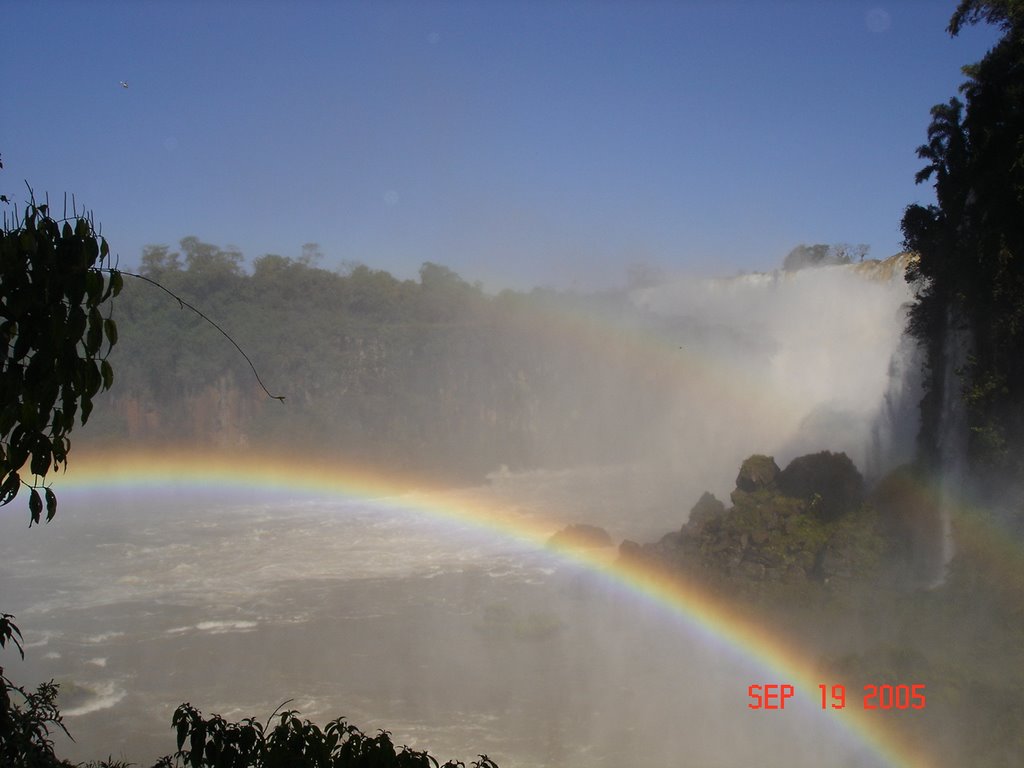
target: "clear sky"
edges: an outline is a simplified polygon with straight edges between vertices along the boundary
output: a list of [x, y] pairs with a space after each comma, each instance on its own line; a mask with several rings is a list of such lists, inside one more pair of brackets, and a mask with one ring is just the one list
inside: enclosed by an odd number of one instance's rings
[[998, 35], [990, 28], [970, 29], [954, 40], [944, 32], [955, 1], [677, 2], [51, 2], [6, 0], [2, 5], [3, 84], [0, 88], [0, 192], [24, 201], [24, 180], [59, 203], [66, 191], [91, 208], [123, 266], [136, 264], [145, 243], [175, 245], [184, 235], [239, 249], [250, 259], [268, 252], [296, 257], [305, 242], [319, 242], [328, 268], [355, 261], [413, 278], [422, 261], [439, 262], [492, 290], [533, 285], [599, 287], [623, 282], [627, 264], [643, 262], [671, 271], [722, 275], [775, 268], [796, 243], [867, 243], [879, 259], [900, 250], [899, 220], [907, 203], [932, 201], [931, 187], [913, 185], [932, 105], [956, 95], [962, 65], [979, 59]]

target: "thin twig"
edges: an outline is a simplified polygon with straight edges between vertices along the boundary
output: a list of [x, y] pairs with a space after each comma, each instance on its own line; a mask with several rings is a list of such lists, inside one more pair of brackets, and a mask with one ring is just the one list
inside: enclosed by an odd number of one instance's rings
[[269, 717], [267, 721], [268, 728], [270, 723], [273, 719], [284, 706], [294, 701], [294, 698], [290, 698], [278, 705]]
[[[272, 394], [263, 383], [254, 365], [248, 356], [228, 333], [196, 307], [190, 304], [158, 282], [145, 276], [121, 270], [116, 270], [121, 274], [139, 279], [160, 289], [176, 300], [181, 308], [188, 308], [199, 316], [219, 331], [236, 349], [243, 357], [249, 365], [257, 381], [268, 397], [283, 402], [285, 397]], [[98, 271], [109, 273], [115, 271], [110, 269], [102, 269]]]

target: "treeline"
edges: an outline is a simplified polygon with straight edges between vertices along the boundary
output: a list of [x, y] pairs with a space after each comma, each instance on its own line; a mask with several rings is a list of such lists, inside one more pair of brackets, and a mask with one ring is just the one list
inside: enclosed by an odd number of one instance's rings
[[[906, 246], [920, 256], [907, 275], [922, 288], [912, 312], [911, 331], [927, 349], [928, 365], [921, 442], [925, 462], [936, 467], [950, 450], [942, 438], [949, 431], [951, 404], [962, 399], [967, 457], [976, 490], [996, 499], [1010, 487], [1024, 488], [1024, 227], [1024, 1], [1017, 0], [962, 0], [947, 28], [954, 37], [966, 26], [986, 21], [1002, 29], [1002, 37], [981, 61], [963, 68], [968, 80], [961, 86], [961, 97], [933, 107], [927, 142], [917, 152], [928, 164], [917, 174], [917, 181], [933, 180], [937, 198], [935, 206], [909, 205], [902, 220]], [[954, 368], [959, 378], [948, 376]]]
[[265, 254], [245, 270], [241, 253], [186, 236], [176, 252], [163, 245], [145, 248], [139, 273], [206, 313], [246, 352], [271, 394], [285, 396], [283, 404], [267, 397], [246, 361], [214, 327], [150, 283], [128, 277], [114, 312], [122, 335], [112, 358], [117, 380], [111, 397], [90, 423], [89, 439], [198, 443], [223, 447], [272, 446], [345, 456], [408, 470], [474, 475], [501, 465], [519, 467], [631, 458], [647, 449], [644, 436], [659, 423], [670, 394], [667, 378], [636, 362], [628, 327], [656, 333], [655, 320], [632, 308], [622, 295], [581, 296], [542, 291], [488, 295], [444, 266], [424, 263], [417, 282], [359, 265], [340, 272], [319, 268], [316, 248], [308, 245], [298, 259]]

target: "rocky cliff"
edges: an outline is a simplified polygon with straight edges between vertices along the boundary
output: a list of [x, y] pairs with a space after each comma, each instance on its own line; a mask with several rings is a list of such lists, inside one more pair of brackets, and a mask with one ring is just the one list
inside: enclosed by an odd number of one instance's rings
[[874, 504], [865, 502], [862, 476], [846, 455], [824, 452], [796, 458], [782, 471], [771, 456], [755, 455], [742, 462], [729, 507], [709, 493], [703, 494], [691, 510], [685, 525], [655, 543], [643, 545], [625, 541], [620, 550], [623, 557], [654, 558], [696, 579], [718, 585], [749, 588], [773, 584], [823, 584], [834, 588], [856, 583], [867, 583], [890, 572], [895, 542]]

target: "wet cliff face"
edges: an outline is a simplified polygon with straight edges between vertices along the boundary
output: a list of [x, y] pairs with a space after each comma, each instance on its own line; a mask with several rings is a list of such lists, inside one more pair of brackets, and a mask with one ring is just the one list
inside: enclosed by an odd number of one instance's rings
[[243, 391], [228, 377], [224, 377], [175, 401], [160, 402], [144, 393], [130, 394], [112, 398], [112, 403], [108, 404], [100, 427], [91, 438], [120, 437], [135, 442], [188, 442], [203, 446], [228, 449], [249, 446], [254, 415], [262, 405], [261, 398], [251, 391]]
[[[495, 468], [563, 467], [590, 464], [655, 463], [688, 494], [707, 488], [726, 495], [737, 463], [752, 450], [771, 452], [785, 462], [799, 454], [822, 449], [847, 452], [858, 466], [876, 468], [868, 459], [893, 444], [891, 423], [909, 412], [891, 405], [890, 391], [908, 367], [892, 365], [901, 350], [902, 308], [908, 294], [897, 259], [884, 262], [712, 280], [683, 280], [625, 294], [594, 296], [547, 293], [484, 296], [447, 277], [447, 288], [389, 283], [369, 287], [332, 273], [302, 274], [306, 303], [271, 299], [287, 287], [287, 275], [266, 284], [236, 274], [233, 292], [216, 294], [228, 326], [285, 403], [269, 400], [223, 338], [129, 295], [112, 401], [94, 415], [88, 436], [140, 441], [183, 442], [215, 447], [305, 450], [348, 456], [397, 468], [478, 477]], [[251, 303], [244, 300], [249, 280], [259, 283]]]

